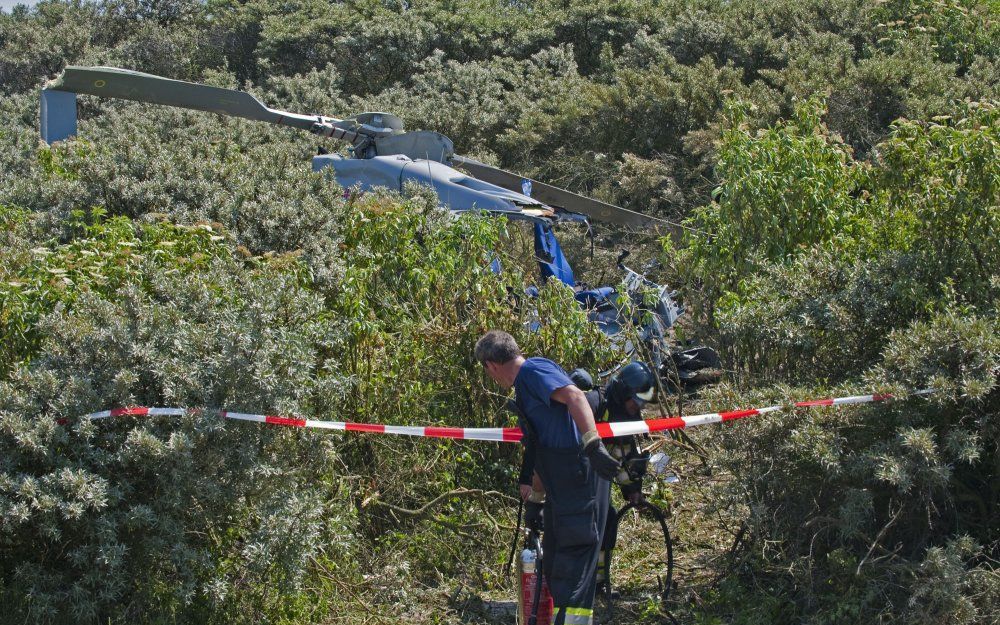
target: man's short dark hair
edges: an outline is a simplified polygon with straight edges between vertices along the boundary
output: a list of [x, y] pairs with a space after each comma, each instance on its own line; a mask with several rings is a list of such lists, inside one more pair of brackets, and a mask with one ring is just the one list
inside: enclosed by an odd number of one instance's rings
[[514, 338], [508, 333], [497, 330], [490, 330], [477, 341], [474, 351], [475, 358], [481, 363], [490, 362], [503, 364], [512, 360], [522, 354]]

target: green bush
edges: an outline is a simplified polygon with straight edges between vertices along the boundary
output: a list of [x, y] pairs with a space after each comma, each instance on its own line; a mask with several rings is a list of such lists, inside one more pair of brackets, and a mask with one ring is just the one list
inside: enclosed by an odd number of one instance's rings
[[721, 183], [713, 203], [696, 211], [690, 223], [700, 230], [686, 232], [695, 272], [712, 277], [714, 283], [733, 287], [744, 277], [753, 274], [769, 261], [783, 261], [807, 252], [820, 243], [838, 246], [838, 239], [851, 237], [852, 222], [858, 218], [859, 208], [855, 195], [858, 184], [859, 168], [851, 159], [850, 150], [829, 135], [822, 123], [824, 104], [820, 99], [799, 104], [793, 120], [756, 133], [747, 125], [747, 108], [736, 105], [729, 110], [728, 129], [722, 136], [717, 171]]
[[716, 313], [716, 321], [727, 362], [757, 384], [768, 382], [829, 383], [857, 378], [880, 360], [891, 331], [927, 314], [927, 308], [942, 309], [949, 305], [935, 283], [936, 276], [929, 275], [919, 258], [909, 254], [889, 253], [869, 262], [844, 263], [838, 254], [827, 250], [817, 250], [786, 264], [771, 264], [744, 282], [738, 292], [723, 298]]
[[[124, 218], [89, 226], [70, 244], [37, 248], [22, 270], [4, 310], [23, 308], [31, 340], [21, 357], [31, 356], [0, 381], [0, 504], [4, 521], [0, 533], [0, 574], [6, 619], [46, 622], [187, 618], [209, 608], [260, 611], [283, 599], [252, 590], [259, 585], [277, 587], [285, 598], [300, 593], [309, 562], [350, 519], [349, 507], [328, 515], [323, 505], [337, 494], [334, 485], [322, 487], [333, 457], [330, 439], [256, 427], [228, 426], [212, 412], [192, 413], [185, 417], [82, 422], [77, 416], [102, 408], [140, 404], [287, 411], [306, 410], [312, 396], [332, 392], [330, 384], [316, 374], [317, 356], [333, 330], [322, 314], [322, 298], [307, 286], [304, 268], [295, 260], [243, 258], [210, 226], [185, 228], [158, 224], [138, 228]], [[288, 453], [302, 458], [302, 463], [288, 464]]]
[[1000, 110], [993, 104], [970, 103], [954, 116], [937, 117], [927, 122], [901, 121], [895, 125], [891, 138], [877, 148], [876, 166], [872, 171], [871, 192], [874, 197], [872, 225], [874, 245], [906, 249], [914, 252], [932, 267], [931, 271], [952, 281], [961, 297], [970, 302], [988, 306], [996, 303], [990, 299], [991, 283], [1000, 264], [1000, 248], [996, 244], [1000, 231], [1000, 158]]
[[[710, 438], [716, 467], [728, 477], [715, 492], [717, 510], [739, 510], [748, 534], [742, 565], [734, 571], [734, 585], [715, 608], [736, 610], [736, 622], [836, 622], [847, 617], [863, 623], [881, 619], [923, 623], [989, 623], [996, 619], [1000, 574], [990, 560], [998, 541], [995, 500], [1000, 481], [993, 458], [997, 445], [999, 341], [996, 321], [944, 312], [893, 333], [884, 351], [884, 362], [866, 375], [868, 387], [897, 389], [938, 388], [938, 394], [849, 410], [811, 409], [718, 431]], [[741, 599], [747, 591], [771, 597], [772, 602], [749, 604]], [[841, 385], [831, 391], [836, 395], [850, 391]], [[768, 470], [746, 470], [765, 462]], [[753, 400], [774, 400], [761, 392]]]
[[[859, 388], [888, 390], [901, 396], [918, 389], [934, 388], [934, 394], [848, 410], [811, 409], [705, 434], [714, 468], [725, 476], [712, 491], [713, 508], [745, 526], [740, 559], [709, 613], [735, 612], [734, 623], [859, 621], [989, 623], [996, 620], [1000, 576], [992, 559], [998, 545], [996, 496], [1000, 485], [996, 464], [1000, 346], [997, 319], [997, 263], [996, 122], [993, 106], [972, 104], [958, 117], [895, 124], [892, 135], [873, 149], [873, 162], [855, 162], [847, 152], [831, 162], [824, 134], [805, 136], [782, 125], [757, 134], [726, 135], [719, 158], [734, 151], [745, 160], [740, 175], [723, 181], [718, 202], [698, 213], [694, 224], [730, 234], [719, 239], [690, 235], [689, 246], [675, 251], [681, 261], [692, 254], [706, 296], [729, 281], [738, 285], [714, 300], [717, 336], [735, 373], [735, 388], [720, 387], [708, 395], [718, 403], [739, 401], [762, 406], [791, 397], [852, 394]], [[823, 203], [790, 216], [762, 208], [775, 204], [749, 199], [806, 188], [827, 188], [814, 196]], [[735, 220], [740, 205], [757, 210], [779, 243], [793, 236], [798, 247], [761, 245], [761, 227]], [[759, 260], [726, 267], [722, 254], [736, 248]], [[817, 218], [832, 214], [815, 229], [786, 227], [805, 216]], [[761, 600], [748, 604], [742, 599], [749, 593]], [[849, 187], [824, 183], [849, 180]]]

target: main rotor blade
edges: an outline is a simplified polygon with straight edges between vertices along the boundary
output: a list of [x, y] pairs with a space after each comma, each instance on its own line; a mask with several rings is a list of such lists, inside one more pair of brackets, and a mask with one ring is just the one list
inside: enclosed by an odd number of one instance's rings
[[[532, 185], [532, 197], [550, 205], [556, 206], [575, 212], [581, 213], [595, 220], [639, 228], [653, 226], [668, 226], [670, 222], [629, 210], [531, 179]], [[451, 162], [464, 168], [480, 179], [517, 192], [521, 192], [521, 183], [525, 178], [511, 172], [491, 166], [469, 158], [455, 155]]]
[[[304, 115], [268, 108], [249, 93], [172, 79], [134, 71], [107, 67], [90, 67], [68, 66], [62, 75], [46, 87], [46, 89], [137, 101], [216, 113], [310, 130], [321, 118], [315, 115]], [[341, 121], [325, 117], [328, 122]]]

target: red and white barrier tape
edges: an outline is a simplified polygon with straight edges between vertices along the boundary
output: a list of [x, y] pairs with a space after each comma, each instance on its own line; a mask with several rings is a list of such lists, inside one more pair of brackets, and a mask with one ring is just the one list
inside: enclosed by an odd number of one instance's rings
[[[229, 419], [294, 427], [388, 434], [422, 437], [505, 442], [518, 442], [523, 436], [520, 428], [474, 428], [386, 425], [314, 420], [294, 417], [250, 414], [220, 411], [219, 416]], [[895, 398], [889, 394], [872, 394], [795, 402], [791, 404], [725, 412], [627, 422], [597, 423], [597, 430], [602, 438], [608, 438], [688, 428], [708, 424], [726, 422], [790, 408], [820, 407], [877, 402]], [[161, 408], [131, 407], [104, 411], [85, 415], [80, 418], [94, 420], [122, 416], [181, 416], [190, 410], [183, 408]], [[934, 389], [926, 389], [909, 394], [912, 396], [932, 394]], [[58, 419], [59, 424], [65, 424], [67, 419]]]

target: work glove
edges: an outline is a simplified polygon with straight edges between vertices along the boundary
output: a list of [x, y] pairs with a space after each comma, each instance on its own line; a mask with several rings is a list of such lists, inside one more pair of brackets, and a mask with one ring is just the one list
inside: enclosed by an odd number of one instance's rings
[[582, 438], [582, 444], [583, 452], [588, 458], [592, 467], [597, 474], [604, 479], [610, 481], [618, 474], [621, 468], [621, 464], [610, 455], [605, 447], [596, 431], [591, 430], [585, 433]]
[[529, 500], [525, 502], [524, 524], [527, 529], [536, 532], [541, 532], [543, 528], [543, 503], [539, 502], [534, 502]]

